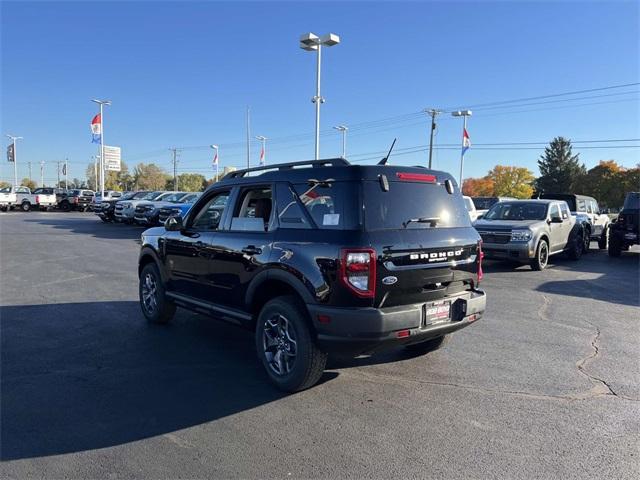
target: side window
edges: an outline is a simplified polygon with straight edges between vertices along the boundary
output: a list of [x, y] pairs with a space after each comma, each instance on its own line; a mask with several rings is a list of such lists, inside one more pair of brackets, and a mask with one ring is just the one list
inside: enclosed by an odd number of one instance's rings
[[570, 217], [570, 213], [568, 207], [565, 203], [562, 203], [560, 208], [561, 208], [562, 219], [565, 220], [569, 218]]
[[598, 214], [600, 210], [598, 205], [597, 202], [592, 200], [591, 202], [592, 206], [593, 212], [594, 213]]
[[593, 213], [592, 204], [592, 202], [591, 201], [587, 201], [586, 204], [586, 210], [589, 214]]
[[586, 202], [583, 200], [582, 199], [578, 199], [577, 202], [577, 211], [580, 212], [586, 212]]
[[277, 205], [278, 217], [280, 228], [309, 229], [311, 226], [308, 221], [298, 200], [296, 195], [288, 185], [280, 183], [276, 186], [277, 196]]
[[270, 222], [272, 210], [272, 191], [270, 187], [260, 186], [262, 187], [252, 187], [245, 189], [241, 192], [232, 217], [230, 230], [235, 231], [259, 231], [263, 232], [268, 230]]
[[218, 229], [223, 214], [229, 197], [230, 191], [224, 191], [216, 194], [207, 202], [202, 207], [196, 214], [192, 223], [191, 222], [191, 227], [197, 230], [208, 231], [214, 231]]
[[551, 208], [550, 209], [550, 218], [561, 218], [560, 215], [559, 209], [557, 204], [552, 204]]

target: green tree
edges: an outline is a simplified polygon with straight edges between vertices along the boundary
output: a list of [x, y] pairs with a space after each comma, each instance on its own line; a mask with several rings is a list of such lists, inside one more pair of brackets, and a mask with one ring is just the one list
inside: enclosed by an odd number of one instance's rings
[[178, 189], [182, 191], [198, 192], [203, 190], [206, 184], [206, 177], [200, 174], [190, 173], [185, 173], [178, 176]]
[[5, 188], [12, 186], [12, 184], [8, 182], [4, 181], [0, 181], [0, 189]]
[[140, 163], [135, 167], [133, 176], [136, 188], [143, 190], [160, 190], [165, 188], [166, 182], [169, 177], [162, 169], [153, 163], [149, 164]]
[[576, 190], [586, 174], [586, 169], [584, 165], [579, 163], [579, 154], [573, 155], [572, 148], [570, 140], [560, 137], [556, 137], [550, 142], [549, 146], [545, 147], [545, 151], [538, 161], [539, 170], [541, 175], [535, 183], [536, 189], [539, 193], [577, 193]]
[[[106, 172], [105, 179], [105, 190], [119, 190], [121, 191], [131, 189], [134, 187], [134, 177], [129, 172], [128, 167], [125, 162], [121, 162], [121, 172], [110, 171]], [[88, 188], [92, 189], [95, 191], [99, 190], [100, 186], [95, 177], [94, 165], [93, 163], [88, 165], [85, 172]]]
[[39, 188], [38, 187], [36, 182], [25, 177], [25, 178], [22, 179], [20, 185], [25, 186], [33, 190], [37, 188]]
[[489, 173], [487, 177], [493, 181], [494, 187], [494, 196], [505, 196], [523, 199], [530, 199], [534, 190], [532, 184], [535, 179], [533, 172], [523, 167], [519, 167], [496, 165]]

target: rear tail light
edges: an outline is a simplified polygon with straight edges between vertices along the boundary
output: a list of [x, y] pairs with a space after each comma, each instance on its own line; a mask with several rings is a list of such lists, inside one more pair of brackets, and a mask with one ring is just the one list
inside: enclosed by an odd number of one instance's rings
[[343, 249], [341, 252], [340, 273], [340, 277], [343, 284], [353, 293], [359, 297], [366, 298], [373, 298], [375, 294], [376, 268], [376, 254], [374, 249]]
[[36, 195], [35, 199], [35, 203], [38, 204], [40, 203], [39, 195]]
[[482, 250], [482, 241], [481, 239], [478, 243], [477, 258], [477, 280], [476, 285], [479, 285], [481, 280], [483, 279], [482, 260], [483, 262], [484, 254]]

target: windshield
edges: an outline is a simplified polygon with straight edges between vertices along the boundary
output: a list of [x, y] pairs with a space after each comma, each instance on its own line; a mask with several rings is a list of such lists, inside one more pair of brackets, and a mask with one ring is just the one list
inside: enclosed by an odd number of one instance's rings
[[11, 193], [11, 187], [6, 187], [1, 189], [0, 188], [0, 193]]
[[199, 198], [200, 194], [189, 194], [180, 199], [178, 203], [192, 203], [196, 201]]
[[640, 209], [640, 193], [636, 192], [630, 192], [632, 193], [628, 193], [625, 199], [623, 208], [626, 209]]
[[179, 201], [181, 199], [187, 195], [183, 192], [177, 192], [179, 193], [174, 193], [166, 196], [162, 198], [163, 201], [170, 202], [174, 203]]
[[498, 198], [494, 197], [473, 197], [472, 200], [477, 210], [487, 210], [491, 207], [498, 202]]
[[544, 220], [547, 215], [547, 204], [543, 203], [525, 202], [502, 202], [494, 205], [483, 218], [486, 220]]
[[389, 192], [383, 192], [378, 181], [364, 181], [364, 190], [365, 223], [367, 230], [396, 229], [416, 229], [466, 227], [470, 225], [469, 217], [462, 196], [449, 194], [442, 184], [403, 182], [389, 182]]

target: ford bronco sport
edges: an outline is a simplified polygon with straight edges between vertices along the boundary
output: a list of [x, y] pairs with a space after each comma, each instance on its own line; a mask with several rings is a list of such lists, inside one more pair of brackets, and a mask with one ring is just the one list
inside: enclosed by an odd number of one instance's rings
[[342, 159], [290, 163], [235, 171], [207, 189], [185, 216], [170, 216], [164, 226], [144, 231], [139, 261], [139, 295], [142, 312], [150, 322], [167, 323], [179, 306], [253, 329], [257, 353], [271, 381], [285, 391], [298, 391], [314, 385], [323, 373], [328, 353], [335, 351], [357, 355], [401, 345], [421, 353], [439, 348], [446, 335], [472, 324], [484, 315], [486, 296], [478, 287], [482, 274], [481, 238], [472, 226], [459, 189], [450, 174], [421, 168], [380, 165], [355, 166]]

